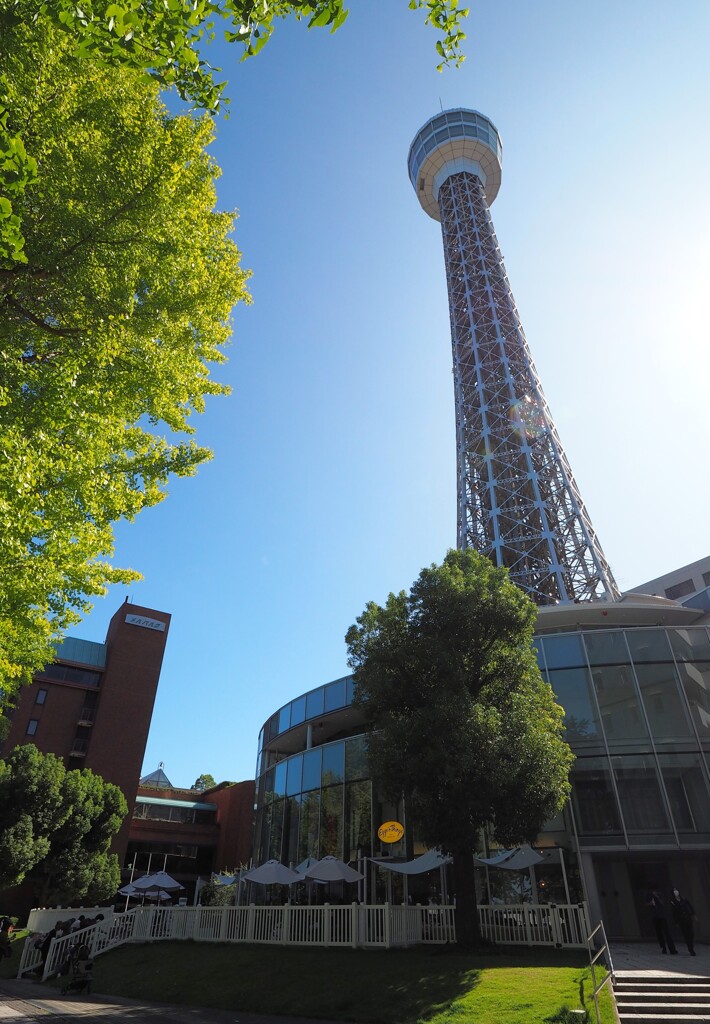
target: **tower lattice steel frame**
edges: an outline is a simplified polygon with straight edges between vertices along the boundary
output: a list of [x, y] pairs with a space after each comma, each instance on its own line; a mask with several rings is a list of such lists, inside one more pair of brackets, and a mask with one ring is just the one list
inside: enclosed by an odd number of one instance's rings
[[497, 130], [490, 120], [474, 110], [459, 109], [440, 113], [425, 124], [413, 141], [409, 155], [409, 176], [425, 212], [441, 222], [447, 278], [454, 365], [458, 484], [458, 547], [473, 547], [510, 570], [511, 579], [540, 604], [618, 598], [618, 589], [591, 524], [547, 406], [520, 321], [494, 231], [489, 208], [500, 188], [502, 147]]

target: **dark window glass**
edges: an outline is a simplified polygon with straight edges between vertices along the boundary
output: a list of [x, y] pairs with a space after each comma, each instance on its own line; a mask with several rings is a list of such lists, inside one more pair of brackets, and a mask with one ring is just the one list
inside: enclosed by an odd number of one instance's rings
[[277, 798], [285, 795], [287, 763], [283, 761], [275, 766], [274, 783], [274, 793]]
[[700, 757], [694, 754], [661, 754], [659, 758], [663, 778], [671, 807], [671, 811], [678, 832], [710, 832], [710, 802], [706, 780]]
[[585, 640], [590, 665], [619, 664], [628, 663], [629, 656], [623, 633], [619, 631], [610, 632], [586, 633]]
[[304, 722], [306, 713], [306, 701], [305, 697], [299, 697], [291, 703], [291, 725], [294, 726]]
[[582, 666], [586, 663], [580, 637], [576, 634], [565, 634], [556, 636], [547, 636], [540, 639], [544, 648], [545, 660], [549, 669]]
[[609, 746], [625, 746], [634, 741], [639, 745], [648, 743], [648, 730], [640, 708], [631, 666], [616, 666], [598, 667], [591, 670], [602, 719], [603, 727]]
[[101, 680], [101, 673], [96, 671], [82, 669], [57, 663], [53, 663], [44, 667], [40, 674], [59, 681], [77, 683], [83, 685], [95, 687], [99, 687]]
[[302, 799], [300, 795], [295, 795], [287, 799], [285, 806], [284, 837], [284, 854], [286, 863], [294, 866], [298, 863], [300, 818], [300, 803]]
[[319, 859], [320, 811], [320, 794], [317, 790], [304, 795], [301, 806], [298, 863], [309, 857]]
[[355, 694], [355, 683], [354, 678], [351, 676], [346, 679], [346, 704], [350, 706], [353, 702]]
[[689, 705], [695, 726], [701, 739], [706, 741], [710, 736], [710, 662], [699, 662], [694, 664], [682, 663], [677, 666], [682, 686]]
[[28, 723], [26, 731], [26, 735], [32, 736], [36, 734], [38, 723], [38, 719], [30, 719]]
[[268, 859], [274, 859], [281, 860], [282, 842], [283, 838], [284, 808], [285, 800], [281, 799], [276, 801], [274, 805], [271, 819], [270, 836], [268, 850]]
[[323, 790], [321, 796], [321, 812], [320, 853], [321, 857], [331, 855], [339, 858], [343, 858], [344, 792], [343, 784], [335, 786], [331, 786]]
[[710, 587], [710, 572], [703, 572], [702, 576], [704, 585], [707, 587]]
[[350, 861], [356, 861], [360, 852], [364, 856], [369, 856], [371, 852], [371, 786], [369, 781], [346, 783], [345, 792], [345, 860]]
[[347, 740], [345, 743], [345, 778], [347, 782], [364, 779], [368, 779], [370, 774], [367, 759], [367, 751], [366, 740], [364, 736], [358, 736]]
[[291, 724], [291, 705], [289, 704], [282, 708], [279, 713], [278, 732], [281, 733], [289, 729]]
[[591, 747], [600, 747], [602, 743], [597, 711], [594, 702], [589, 671], [585, 668], [555, 670], [548, 673], [549, 681], [554, 691], [557, 700], [565, 710], [565, 739], [577, 749]]
[[666, 589], [665, 590], [665, 596], [672, 600], [677, 600], [694, 592], [696, 589], [692, 579], [688, 579]]
[[289, 797], [301, 792], [301, 778], [303, 758], [300, 754], [289, 759], [287, 763], [287, 774], [286, 793]]
[[710, 661], [710, 642], [707, 631], [703, 628], [693, 628], [685, 630], [669, 630], [671, 643], [676, 660], [684, 662], [695, 661]]
[[662, 796], [654, 760], [651, 756], [634, 755], [625, 757], [613, 757], [612, 761], [623, 818], [628, 833], [653, 833], [670, 831], [670, 826]]
[[324, 787], [335, 783], [339, 783], [343, 781], [344, 773], [344, 754], [345, 746], [344, 742], [337, 742], [323, 747], [322, 784]]
[[573, 797], [577, 819], [581, 833], [591, 835], [620, 833], [622, 829], [608, 764], [607, 758], [580, 758], [575, 762], [572, 773]]
[[274, 779], [275, 771], [272, 767], [267, 773], [265, 777], [264, 792], [264, 796], [265, 802], [269, 802], [273, 800], [274, 788]]
[[634, 663], [662, 662], [672, 660], [670, 645], [665, 630], [657, 629], [640, 629], [638, 630], [629, 630], [626, 635]]
[[40, 688], [37, 692], [35, 702], [35, 704], [39, 705], [43, 705], [45, 704], [48, 691], [44, 688]]
[[345, 679], [330, 684], [325, 687], [324, 696], [324, 704], [326, 712], [333, 711], [345, 706]]
[[660, 740], [687, 739], [691, 734], [690, 724], [687, 719], [678, 687], [675, 668], [673, 664], [663, 665], [637, 665], [636, 670], [644, 704], [654, 738]]
[[304, 753], [303, 758], [303, 771], [302, 788], [304, 792], [306, 791], [320, 789], [321, 773], [322, 748], [318, 747]]
[[278, 730], [279, 718], [278, 713], [272, 716], [267, 724], [267, 734], [269, 740], [275, 738], [278, 734]]
[[323, 687], [313, 691], [306, 696], [306, 715], [307, 719], [312, 718], [324, 713], [324, 700]]

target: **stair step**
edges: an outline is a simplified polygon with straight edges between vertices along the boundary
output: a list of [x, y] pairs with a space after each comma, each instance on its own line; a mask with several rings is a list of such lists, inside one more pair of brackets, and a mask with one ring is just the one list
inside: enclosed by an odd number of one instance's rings
[[710, 996], [706, 993], [680, 991], [676, 992], [660, 991], [649, 988], [649, 989], [626, 991], [615, 991], [616, 1000], [620, 1005], [632, 1001], [662, 1002], [669, 1005], [675, 1004], [679, 1005], [689, 1003], [706, 1005], [710, 1010]]
[[710, 1007], [706, 1004], [685, 1004], [681, 1006], [673, 1004], [655, 1004], [644, 1001], [639, 1001], [617, 1007], [621, 1019], [645, 1014], [665, 1016], [672, 1016], [679, 1015], [697, 1021], [699, 1016], [710, 1020]]
[[710, 1015], [706, 1016], [701, 1016], [681, 1014], [672, 1014], [646, 1013], [640, 1014], [634, 1013], [630, 1014], [624, 1013], [619, 1013], [620, 1024], [710, 1024]]

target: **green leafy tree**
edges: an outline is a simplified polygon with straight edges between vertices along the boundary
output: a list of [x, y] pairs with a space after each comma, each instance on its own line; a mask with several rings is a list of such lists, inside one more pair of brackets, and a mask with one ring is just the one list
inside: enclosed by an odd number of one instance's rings
[[5, 96], [16, 129], [37, 161], [37, 180], [13, 202], [24, 228], [24, 262], [0, 269], [0, 649], [0, 682], [7, 702], [16, 686], [53, 657], [52, 641], [88, 607], [87, 597], [104, 593], [107, 584], [139, 578], [135, 572], [110, 567], [114, 523], [162, 500], [171, 475], [190, 475], [211, 453], [191, 440], [191, 414], [203, 411], [207, 396], [224, 394], [227, 388], [210, 377], [210, 364], [222, 362], [234, 302], [248, 300], [239, 252], [230, 237], [234, 216], [215, 211], [217, 167], [205, 150], [213, 135], [208, 116], [169, 116], [158, 98], [158, 84], [129, 69], [108, 69], [73, 56], [70, 38], [40, 21], [34, 25], [17, 24], [0, 40]]
[[[215, 112], [219, 108], [224, 85], [215, 81], [212, 67], [202, 57], [206, 43], [213, 39], [218, 28], [222, 27], [224, 38], [240, 47], [242, 59], [257, 54], [271, 36], [277, 21], [290, 17], [306, 21], [309, 28], [326, 27], [335, 32], [345, 21], [348, 13], [343, 0], [168, 0], [158, 3], [153, 0], [86, 0], [80, 6], [72, 0], [0, 0], [0, 28], [18, 20], [25, 22], [40, 18], [48, 19], [71, 38], [77, 54], [115, 66], [125, 66], [149, 72], [164, 85], [176, 86], [182, 96], [201, 108]], [[469, 10], [459, 6], [459, 0], [407, 0], [411, 10], [425, 10], [425, 21], [439, 32], [436, 48], [442, 64], [462, 62], [461, 46], [465, 38], [461, 25]]]
[[457, 935], [464, 945], [481, 942], [471, 857], [485, 827], [504, 846], [533, 840], [545, 822], [561, 809], [569, 793], [568, 773], [574, 756], [562, 738], [562, 711], [538, 669], [532, 644], [537, 607], [509, 580], [507, 572], [472, 550], [449, 552], [443, 563], [423, 570], [408, 593], [390, 594], [384, 607], [370, 602], [346, 637], [359, 700], [373, 731], [368, 742], [372, 776], [390, 799], [405, 798], [408, 821], [414, 820], [424, 840], [453, 854], [457, 907]]
[[193, 785], [192, 789], [203, 791], [215, 787], [217, 784], [213, 776], [208, 773], [203, 773], [197, 777]]
[[127, 812], [127, 805], [121, 790], [87, 769], [69, 772], [54, 754], [41, 754], [33, 744], [16, 747], [0, 764], [0, 888], [7, 888], [28, 878], [35, 882], [38, 898], [44, 902], [69, 903], [80, 900], [96, 901], [112, 897], [121, 883], [117, 856], [109, 853], [109, 847]]

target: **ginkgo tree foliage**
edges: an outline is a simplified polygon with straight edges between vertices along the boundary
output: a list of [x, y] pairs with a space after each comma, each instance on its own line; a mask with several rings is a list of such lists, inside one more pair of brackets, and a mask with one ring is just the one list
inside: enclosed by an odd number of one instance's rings
[[[242, 59], [256, 55], [272, 35], [276, 22], [289, 17], [305, 21], [309, 28], [326, 27], [335, 32], [345, 21], [348, 13], [344, 0], [0, 0], [0, 58], [13, 26], [47, 22], [66, 35], [75, 55], [113, 67], [131, 68], [149, 74], [163, 86], [175, 87], [182, 98], [199, 108], [215, 114], [224, 104], [224, 83], [205, 57], [209, 55], [209, 42], [218, 32], [235, 45]], [[9, 104], [0, 87], [0, 260], [24, 261], [24, 241], [15, 198], [32, 181], [35, 172], [34, 157], [12, 116], [5, 122]], [[465, 34], [461, 26], [469, 11], [456, 0], [407, 0], [410, 9], [425, 13], [425, 22], [437, 31], [438, 68], [462, 63]]]
[[0, 264], [0, 684], [7, 704], [18, 684], [53, 657], [51, 642], [86, 609], [88, 596], [104, 593], [107, 584], [135, 580], [137, 573], [111, 567], [112, 524], [162, 500], [170, 475], [188, 475], [211, 454], [192, 440], [191, 414], [203, 411], [207, 396], [224, 394], [227, 389], [210, 375], [210, 364], [222, 362], [234, 303], [248, 299], [240, 255], [231, 237], [234, 216], [215, 211], [215, 180], [220, 171], [205, 149], [213, 134], [208, 116], [170, 116], [158, 98], [159, 85], [131, 69], [109, 68], [74, 56], [70, 38], [42, 20], [33, 25], [16, 25], [1, 39], [3, 101], [12, 112], [13, 127], [36, 162], [36, 181], [14, 196], [24, 233], [24, 261]]

